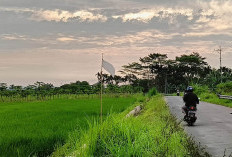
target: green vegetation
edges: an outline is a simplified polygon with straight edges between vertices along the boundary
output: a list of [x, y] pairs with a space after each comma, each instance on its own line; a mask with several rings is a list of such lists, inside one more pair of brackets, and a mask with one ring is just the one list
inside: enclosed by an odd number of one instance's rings
[[122, 66], [121, 74], [123, 75], [122, 79], [134, 86], [141, 87], [143, 92], [148, 92], [152, 87], [156, 87], [159, 92], [167, 94], [174, 93], [178, 90], [183, 91], [191, 84], [196, 84], [204, 86], [208, 86], [210, 89], [214, 90], [218, 84], [227, 82], [232, 81], [232, 69], [227, 67], [222, 67], [219, 69], [212, 68], [206, 61], [206, 58], [202, 57], [199, 53], [194, 52], [189, 55], [184, 55], [178, 56], [174, 59], [168, 59], [168, 56], [166, 54], [152, 53], [147, 56], [140, 58], [138, 62], [128, 63], [130, 64]]
[[149, 98], [157, 94], [158, 93], [156, 88], [153, 88], [149, 90], [148, 94], [147, 94]]
[[225, 106], [230, 107], [232, 107], [232, 100], [222, 99], [218, 99], [220, 98], [216, 95], [219, 93], [226, 95], [232, 95], [232, 88], [229, 87], [232, 85], [232, 82], [225, 82], [227, 83], [222, 83], [218, 85], [217, 86], [215, 90], [210, 89], [206, 86], [197, 85], [193, 85], [195, 90], [195, 93], [200, 97], [201, 101], [203, 101], [211, 103]]
[[[90, 123], [97, 120], [100, 112], [100, 100], [98, 95], [85, 95], [76, 97], [72, 96], [62, 95], [61, 98], [52, 100], [27, 102], [10, 102], [0, 103], [0, 156], [30, 156], [34, 155], [43, 156], [47, 156], [52, 153], [57, 146], [63, 145], [68, 137], [69, 133], [78, 128], [84, 130], [88, 129], [87, 121]], [[135, 102], [138, 95], [133, 96], [131, 95], [104, 95], [103, 103], [104, 107], [103, 114], [105, 118], [108, 113], [119, 113], [123, 111]]]
[[221, 94], [224, 95], [232, 95], [232, 82], [230, 81], [228, 82], [222, 83], [217, 85], [217, 87], [216, 92]]
[[218, 69], [213, 68], [206, 62], [206, 58], [202, 57], [199, 53], [194, 52], [190, 54], [178, 56], [174, 59], [168, 59], [167, 54], [152, 53], [142, 58], [140, 58], [138, 62], [133, 62], [123, 66], [119, 72], [122, 74], [113, 76], [106, 74], [97, 73], [96, 75], [98, 80], [95, 84], [91, 85], [86, 81], [78, 81], [63, 85], [59, 87], [54, 87], [52, 83], [37, 82], [32, 85], [29, 85], [25, 87], [17, 86], [13, 84], [8, 86], [6, 83], [0, 83], [0, 102], [12, 101], [21, 101], [42, 100], [53, 99], [58, 97], [63, 94], [73, 95], [92, 94], [99, 94], [101, 87], [100, 81], [102, 80], [104, 85], [103, 90], [104, 94], [115, 93], [141, 93], [139, 92], [147, 93], [151, 88], [155, 87], [158, 92], [168, 94], [176, 92], [178, 90], [183, 91], [191, 84], [198, 84], [209, 87], [209, 88], [214, 90], [222, 81], [224, 83], [232, 80], [232, 69], [225, 67]]
[[[89, 123], [89, 129], [87, 130], [78, 129], [70, 135], [68, 142], [62, 147], [52, 154], [54, 156], [82, 156], [80, 157], [89, 156], [207, 156], [207, 154], [202, 155], [200, 150], [196, 147], [186, 135], [181, 127], [176, 123], [175, 118], [171, 116], [164, 100], [161, 95], [153, 96], [150, 100], [144, 98], [123, 112], [118, 114], [112, 114], [101, 124], [97, 123]], [[126, 114], [136, 106], [142, 104], [144, 109], [139, 116], [126, 118]]]
[[[6, 83], [0, 83], [0, 102], [10, 102], [29, 101], [33, 101], [50, 100], [60, 98], [65, 96], [63, 95], [70, 97], [70, 95], [77, 97], [84, 94], [86, 95], [90, 95], [99, 94], [101, 85], [99, 83], [92, 85], [91, 85], [86, 81], [76, 81], [75, 83], [65, 84], [59, 87], [55, 87], [51, 84], [50, 83], [38, 82], [38, 81], [32, 85], [29, 85], [25, 87], [19, 86], [11, 85], [8, 87]], [[139, 93], [143, 90], [142, 89], [141, 87], [134, 87], [130, 85], [121, 85], [109, 84], [105, 87], [104, 85], [103, 92], [106, 94], [124, 93], [125, 94]]]
[[[168, 59], [166, 54], [153, 53], [141, 58], [136, 62], [122, 66], [121, 76], [114, 76], [97, 73], [98, 83], [91, 85], [86, 81], [77, 81], [73, 83], [65, 84], [59, 87], [54, 87], [51, 83], [38, 82], [25, 87], [13, 85], [8, 86], [6, 83], [0, 83], [0, 156], [27, 156], [31, 155], [46, 156], [50, 154], [59, 146], [65, 145], [57, 150], [53, 155], [68, 155], [73, 154], [77, 156], [83, 155], [122, 156], [140, 156], [141, 154], [149, 156], [188, 156], [189, 154], [193, 156], [198, 156], [196, 148], [192, 153], [188, 143], [189, 141], [168, 111], [162, 98], [156, 94], [159, 92], [167, 94], [176, 92], [177, 89], [183, 91], [188, 86], [193, 84], [197, 93], [201, 100], [232, 107], [232, 101], [219, 99], [216, 94], [232, 95], [232, 69], [224, 67], [221, 69], [212, 69], [201, 55], [197, 53], [179, 56], [174, 59]], [[137, 104], [143, 103], [144, 110], [140, 116], [136, 118], [124, 118], [129, 111], [129, 109], [122, 113], [121, 112], [128, 108], [137, 99]], [[100, 106], [99, 95], [101, 87], [100, 80], [103, 79], [104, 107], [104, 124], [99, 124], [97, 120], [99, 115]], [[140, 93], [142, 92], [146, 95], [148, 99], [152, 98], [148, 103], [142, 95], [131, 96], [130, 94]]]

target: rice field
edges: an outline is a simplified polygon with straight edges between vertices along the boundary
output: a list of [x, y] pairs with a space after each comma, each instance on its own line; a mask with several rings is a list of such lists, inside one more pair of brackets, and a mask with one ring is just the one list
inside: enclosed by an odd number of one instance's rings
[[[157, 95], [148, 99], [145, 96], [145, 99], [138, 101], [123, 112], [116, 114], [112, 114], [106, 118], [106, 120], [101, 124], [97, 122], [89, 125], [89, 129], [84, 131], [80, 130], [77, 130], [70, 135], [66, 144], [55, 151], [52, 155], [54, 157], [62, 157], [66, 156], [79, 157], [88, 157], [93, 156], [100, 157], [144, 157], [210, 157], [207, 153], [192, 141], [186, 134], [181, 126], [177, 123], [175, 118], [171, 115], [164, 99], [162, 95]], [[143, 108], [141, 113], [135, 117], [134, 116], [126, 117], [127, 113], [133, 109], [134, 107], [142, 104]]]
[[[79, 128], [83, 130], [87, 130], [89, 125], [87, 122], [95, 121], [99, 119], [100, 109], [100, 101], [99, 96], [84, 96], [79, 98], [69, 97], [65, 97], [58, 99], [44, 101], [20, 102], [10, 102], [0, 103], [0, 156], [48, 156], [58, 147], [63, 145], [73, 131]], [[103, 115], [105, 118], [108, 113], [119, 113], [123, 111], [133, 104], [136, 100], [136, 96], [130, 95], [112, 96], [114, 95], [105, 95], [103, 99]]]

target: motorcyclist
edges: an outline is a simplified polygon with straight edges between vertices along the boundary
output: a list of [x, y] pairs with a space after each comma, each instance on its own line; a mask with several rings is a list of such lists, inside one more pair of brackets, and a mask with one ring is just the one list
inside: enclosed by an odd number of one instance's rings
[[194, 87], [191, 86], [187, 87], [186, 92], [186, 93], [183, 98], [184, 103], [185, 101], [185, 106], [182, 107], [182, 108], [186, 115], [185, 115], [184, 119], [186, 118], [188, 109], [189, 106], [193, 106], [196, 107], [197, 105], [198, 103], [199, 105], [199, 100], [196, 94], [194, 93], [193, 92], [193, 88]]

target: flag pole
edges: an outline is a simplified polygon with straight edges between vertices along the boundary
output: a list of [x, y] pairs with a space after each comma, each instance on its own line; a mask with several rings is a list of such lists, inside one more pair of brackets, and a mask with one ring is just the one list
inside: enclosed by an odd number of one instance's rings
[[101, 115], [100, 113], [101, 120], [101, 124], [102, 122], [102, 113], [103, 109], [102, 105], [102, 101], [103, 87], [103, 74], [102, 70], [103, 66], [103, 54], [102, 52], [102, 57], [101, 70], [101, 97], [100, 95], [101, 99]]

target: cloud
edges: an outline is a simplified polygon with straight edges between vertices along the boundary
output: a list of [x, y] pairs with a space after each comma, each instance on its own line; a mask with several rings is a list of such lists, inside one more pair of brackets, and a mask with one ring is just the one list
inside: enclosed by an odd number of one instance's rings
[[153, 47], [161, 44], [162, 41], [171, 40], [176, 36], [181, 34], [177, 33], [165, 33], [154, 29], [150, 29], [152, 30], [148, 30], [139, 32], [131, 32], [126, 34], [120, 35], [96, 35], [84, 36], [86, 35], [80, 36], [76, 36], [75, 38], [75, 35], [71, 37], [63, 34], [62, 37], [57, 38], [57, 40], [63, 42], [64, 45], [60, 45], [60, 42], [56, 48], [60, 46], [62, 47], [67, 46], [64, 48], [68, 49], [72, 49], [74, 47], [81, 49], [88, 49], [91, 47], [100, 48], [98, 47], [113, 48], [140, 47], [144, 47], [149, 46]]
[[199, 1], [199, 2], [204, 10], [207, 10], [203, 13], [202, 14], [202, 18], [197, 21], [198, 22], [203, 22], [205, 25], [205, 27], [213, 28], [217, 31], [221, 31], [229, 29], [231, 29], [232, 21], [231, 15], [232, 13], [232, 1], [223, 1], [213, 0], [209, 2]]
[[124, 21], [123, 22], [131, 21], [135, 20], [147, 23], [152, 20], [152, 19], [157, 17], [158, 18], [162, 20], [162, 19], [166, 18], [170, 18], [170, 22], [174, 20], [173, 19], [180, 15], [185, 16], [190, 20], [193, 18], [193, 10], [191, 9], [182, 9], [164, 8], [155, 8], [147, 10], [142, 10], [138, 12], [123, 14], [125, 15], [117, 15], [112, 17], [116, 19], [119, 18], [120, 18]]
[[0, 7], [0, 12], [4, 12], [2, 11], [6, 12], [10, 12], [21, 13], [30, 12], [34, 12], [34, 10], [33, 9], [25, 8], [10, 7]]
[[[85, 33], [79, 34], [79, 33], [71, 35], [67, 33], [63, 33], [51, 34], [48, 36], [39, 36], [35, 37], [18, 34], [7, 34], [3, 36], [0, 36], [0, 38], [3, 42], [1, 43], [5, 45], [1, 48], [6, 47], [6, 49], [16, 49], [18, 50], [22, 48], [25, 49], [30, 49], [33, 47], [42, 50], [42, 48], [51, 49], [62, 49], [62, 50], [66, 49], [70, 50], [71, 49], [87, 49], [91, 48], [110, 47], [141, 47], [149, 45], [153, 47], [157, 44], [159, 44], [163, 41], [167, 40], [171, 40], [175, 35], [180, 35], [177, 33], [166, 33], [153, 29], [149, 30], [143, 31], [136, 32], [138, 31], [122, 34], [91, 34]], [[8, 41], [8, 45], [4, 44], [4, 41]]]
[[[174, 34], [161, 32], [160, 31], [153, 29], [151, 30], [149, 30], [127, 34], [120, 36], [109, 36], [105, 37], [105, 41], [108, 41], [101, 43], [105, 45], [105, 46], [114, 47], [141, 47], [145, 46], [144, 47], [148, 46], [148, 45], [152, 47], [155, 46], [161, 42], [165, 40], [172, 39], [173, 37], [174, 36], [178, 34], [179, 33], [172, 33]], [[110, 42], [110, 46], [109, 44]]]
[[[16, 12], [17, 14], [23, 13], [23, 17], [31, 20], [41, 22], [41, 21], [54, 22], [52, 21], [59, 22], [70, 23], [74, 21], [83, 22], [97, 22], [106, 23], [110, 21], [109, 19], [118, 20], [116, 19], [122, 20], [117, 22], [130, 23], [134, 23], [138, 22], [147, 24], [148, 23], [159, 23], [166, 22], [169, 24], [174, 24], [178, 26], [185, 24], [186, 22], [191, 23], [195, 23], [199, 29], [205, 29], [212, 28], [216, 30], [226, 30], [231, 28], [232, 22], [231, 16], [232, 12], [232, 1], [222, 1], [224, 2], [214, 0], [210, 1], [205, 1], [199, 0], [192, 7], [188, 4], [186, 7], [175, 6], [171, 8], [163, 5], [155, 6], [150, 6], [144, 7], [140, 9], [136, 8], [116, 9], [95, 8], [91, 8], [84, 10], [76, 10], [74, 11], [57, 9], [49, 10], [44, 9], [28, 8], [6, 8], [0, 7], [0, 11]], [[194, 29], [190, 24], [189, 27]], [[203, 27], [199, 27], [200, 25]]]
[[11, 34], [2, 34], [4, 35], [0, 35], [0, 39], [5, 40], [27, 40], [27, 37], [25, 35]]
[[64, 42], [75, 41], [76, 39], [75, 38], [67, 37], [61, 37], [56, 39], [59, 41]]
[[31, 19], [38, 21], [46, 21], [67, 22], [72, 19], [77, 19], [83, 22], [84, 21], [91, 22], [98, 21], [105, 22], [107, 19], [108, 18], [100, 14], [94, 14], [91, 12], [84, 10], [74, 12], [64, 11], [66, 10], [61, 10], [55, 9], [57, 10], [45, 10], [35, 11], [32, 16]]
[[40, 10], [25, 8], [6, 8], [0, 7], [0, 11], [14, 12], [18, 14], [21, 13], [25, 13], [29, 14], [30, 18], [29, 19], [36, 21], [51, 21], [62, 22], [66, 22], [70, 21], [74, 19], [78, 20], [82, 22], [93, 22], [98, 21], [103, 22], [107, 21], [107, 17], [103, 15], [85, 10], [80, 10], [72, 12], [70, 11], [57, 9], [53, 10], [48, 10], [40, 9]]
[[151, 10], [144, 10], [142, 11], [141, 11], [137, 13], [130, 13], [123, 15], [114, 16], [112, 17], [116, 19], [118, 18], [122, 18], [124, 22], [134, 20], [143, 21], [141, 22], [146, 22], [146, 23], [150, 21], [153, 17], [158, 16], [160, 15], [155, 12]]
[[[52, 78], [56, 79], [59, 74], [62, 74], [59, 79], [68, 80], [71, 78], [75, 80], [86, 73], [86, 77], [82, 79], [88, 80], [87, 71], [100, 66], [95, 63], [97, 57], [101, 58], [101, 54], [97, 55], [103, 51], [107, 57], [113, 56], [112, 60], [116, 62], [119, 70], [120, 65], [137, 60], [149, 53], [167, 53], [173, 57], [184, 53], [199, 52], [203, 54], [211, 52], [223, 43], [227, 43], [227, 47], [231, 47], [232, 35], [232, 0], [198, 0], [194, 1], [188, 0], [119, 0], [118, 1], [112, 0], [52, 0], [45, 3], [45, 0], [35, 1], [31, 4], [31, 0], [19, 0], [22, 2], [17, 2], [14, 0], [1, 0], [6, 2], [0, 8], [0, 43], [1, 67], [8, 67], [15, 68], [15, 72], [9, 69], [5, 70], [3, 77], [7, 80], [10, 78], [16, 78], [21, 75], [13, 74], [23, 68], [30, 69], [19, 71], [26, 74], [35, 75], [35, 79], [42, 77], [43, 71], [47, 71], [47, 79]], [[82, 69], [87, 65], [94, 66], [84, 69], [82, 73], [77, 72], [75, 77], [68, 74], [74, 74], [76, 69]], [[41, 64], [49, 53], [49, 56], [44, 67], [40, 67], [34, 63]], [[232, 53], [231, 49], [223, 49], [223, 53]], [[93, 55], [92, 62], [87, 64], [89, 56]], [[19, 65], [30, 61], [30, 64], [20, 67]], [[5, 77], [7, 71], [11, 71], [10, 77]], [[11, 56], [3, 58], [4, 54], [8, 54]], [[70, 67], [74, 67], [74, 70], [67, 71]], [[80, 54], [86, 55], [86, 61]], [[16, 65], [12, 65], [17, 61], [21, 61]], [[47, 67], [55, 68], [49, 71]], [[21, 56], [24, 52], [28, 52], [26, 55]], [[37, 54], [30, 56], [31, 52]], [[53, 67], [54, 62], [58, 63]], [[6, 61], [6, 65], [1, 63]], [[51, 76], [52, 72], [57, 72]], [[40, 55], [41, 59], [37, 61]], [[37, 77], [38, 71], [41, 71]], [[96, 70], [91, 74], [94, 75]], [[228, 65], [232, 65], [230, 61]], [[58, 54], [61, 55], [57, 58]]]

